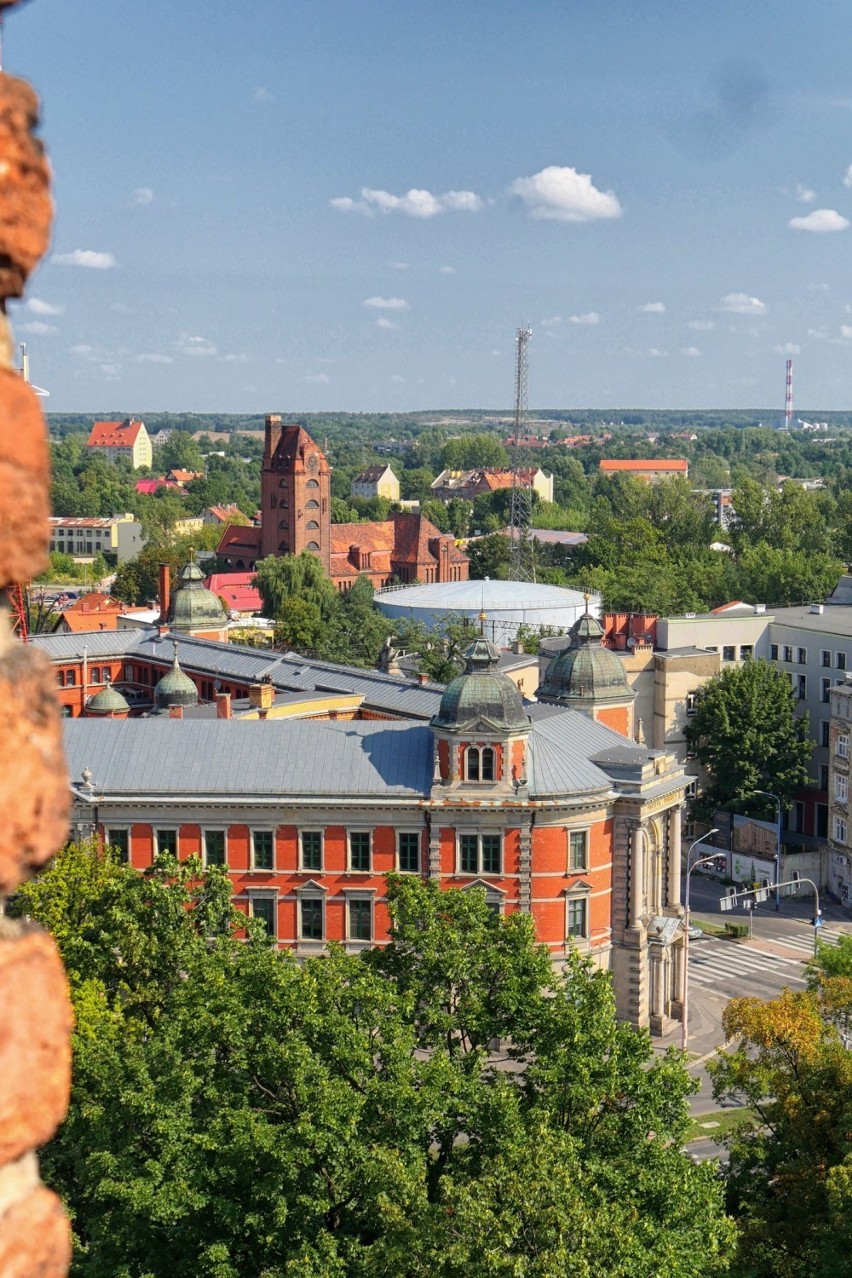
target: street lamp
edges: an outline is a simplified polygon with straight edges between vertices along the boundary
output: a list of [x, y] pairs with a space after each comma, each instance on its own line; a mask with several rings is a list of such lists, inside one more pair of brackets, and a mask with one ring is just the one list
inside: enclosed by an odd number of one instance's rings
[[776, 825], [776, 862], [775, 885], [775, 911], [780, 912], [780, 892], [779, 888], [780, 876], [781, 836], [782, 804], [778, 795], [761, 789], [756, 789], [751, 793], [768, 797], [774, 800], [777, 806]]
[[683, 1051], [687, 1050], [688, 1030], [689, 933], [690, 921], [690, 891], [691, 873], [697, 866], [715, 860], [715, 855], [699, 858], [690, 867], [689, 860], [694, 848], [712, 835], [719, 832], [718, 827], [713, 829], [692, 842], [686, 853], [687, 872], [686, 877], [684, 928], [684, 968], [682, 1014], [682, 1039], [681, 1046]]

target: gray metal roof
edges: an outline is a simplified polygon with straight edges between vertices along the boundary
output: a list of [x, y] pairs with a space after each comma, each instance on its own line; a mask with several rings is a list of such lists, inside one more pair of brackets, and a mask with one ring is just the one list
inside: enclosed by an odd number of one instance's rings
[[84, 768], [90, 769], [96, 796], [196, 796], [225, 798], [276, 797], [282, 800], [312, 796], [344, 797], [424, 797], [432, 784], [434, 747], [431, 731], [424, 725], [387, 722], [360, 722], [185, 720], [151, 718], [127, 721], [66, 720], [64, 738], [71, 778], [79, 784]]
[[89, 658], [102, 658], [112, 656], [123, 656], [134, 649], [139, 640], [139, 635], [149, 633], [135, 629], [108, 631], [96, 631], [73, 634], [37, 634], [30, 636], [29, 641], [32, 646], [41, 650], [53, 662], [80, 660], [85, 646]]
[[647, 751], [638, 747], [631, 747], [620, 734], [579, 712], [567, 709], [560, 713], [535, 722], [530, 737], [531, 765], [529, 779], [531, 794], [536, 797], [591, 791], [609, 791], [613, 789], [613, 779], [601, 768], [591, 761], [591, 757], [608, 750], [623, 749], [639, 761], [647, 757]]
[[825, 605], [822, 612], [813, 612], [810, 606], [776, 608], [770, 621], [770, 637], [774, 640], [777, 636], [776, 627], [790, 627], [796, 629], [807, 630], [826, 635], [834, 634], [846, 637], [852, 636], [852, 607], [844, 604]]

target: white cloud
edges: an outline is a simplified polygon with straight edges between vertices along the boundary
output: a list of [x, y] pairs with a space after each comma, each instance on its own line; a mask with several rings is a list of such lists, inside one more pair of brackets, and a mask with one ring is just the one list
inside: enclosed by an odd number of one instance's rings
[[402, 271], [408, 270], [410, 268], [410, 264], [408, 262], [396, 261], [392, 261], [390, 264], [391, 268], [395, 270]]
[[274, 100], [274, 96], [265, 86], [258, 86], [254, 88], [252, 96], [254, 102], [270, 102]]
[[94, 354], [94, 349], [92, 346], [84, 344], [78, 344], [70, 348], [70, 353], [81, 358], [88, 358]]
[[34, 314], [42, 316], [61, 316], [64, 312], [64, 307], [52, 304], [37, 298], [33, 297], [28, 299], [25, 305], [28, 310]]
[[593, 185], [590, 175], [578, 173], [573, 167], [548, 166], [533, 176], [517, 178], [509, 189], [527, 205], [531, 217], [538, 220], [552, 220], [580, 222], [621, 217], [622, 210], [618, 200], [612, 192], [601, 192]]
[[204, 337], [195, 335], [186, 335], [181, 337], [176, 344], [176, 348], [182, 354], [194, 357], [209, 357], [217, 355], [217, 348]]
[[668, 353], [664, 351], [657, 348], [650, 348], [647, 353], [648, 357], [653, 358], [665, 358]]
[[360, 192], [360, 200], [349, 197], [335, 197], [328, 202], [338, 211], [372, 216], [377, 212], [382, 214], [399, 213], [421, 220], [437, 216], [447, 211], [477, 212], [484, 206], [481, 198], [472, 191], [450, 191], [438, 196], [425, 189], [413, 188], [400, 197], [383, 190], [364, 187]]
[[660, 302], [648, 302], [640, 308], [643, 313], [652, 314], [660, 314], [665, 313], [666, 307], [664, 303]]
[[844, 187], [852, 188], [852, 164], [847, 169], [842, 179]]
[[319, 373], [317, 374], [313, 374], [305, 375], [302, 379], [303, 382], [316, 385], [326, 385], [330, 383], [330, 379], [326, 373]]
[[805, 216], [792, 218], [787, 224], [791, 229], [816, 233], [826, 233], [842, 231], [850, 227], [850, 221], [835, 210], [831, 209], [817, 209]]
[[391, 379], [392, 384], [399, 385], [406, 384], [406, 379], [398, 374], [391, 375]]
[[20, 331], [31, 334], [45, 336], [58, 334], [59, 330], [56, 326], [38, 320], [34, 320], [23, 324], [19, 326]]
[[115, 302], [110, 305], [109, 310], [114, 313], [126, 315], [130, 315], [135, 313], [133, 308], [122, 302]]
[[852, 340], [852, 326], [843, 324], [840, 330], [842, 340]]
[[787, 343], [776, 345], [774, 349], [776, 353], [789, 356], [798, 355], [801, 353], [801, 347], [797, 344], [788, 341]]
[[387, 318], [383, 316], [376, 319], [376, 326], [381, 329], [387, 330], [392, 329], [396, 329], [397, 325]]
[[708, 319], [699, 319], [688, 322], [687, 327], [695, 331], [709, 331], [713, 330], [715, 326], [713, 321]]
[[575, 314], [568, 317], [568, 322], [574, 325], [587, 326], [593, 326], [599, 324], [601, 320], [600, 314], [594, 311], [581, 314]]
[[233, 353], [225, 356], [225, 362], [230, 363], [245, 364], [250, 362], [248, 354], [242, 353]]
[[363, 306], [374, 309], [393, 310], [400, 311], [409, 309], [409, 303], [404, 299], [393, 297], [387, 298], [379, 296], [375, 296], [367, 298], [362, 302]]
[[152, 189], [147, 187], [140, 187], [135, 190], [133, 194], [133, 204], [137, 206], [146, 206], [151, 204], [154, 199], [154, 193]]
[[99, 366], [101, 371], [108, 380], [116, 380], [120, 377], [121, 371], [121, 365], [114, 363], [104, 363]]
[[558, 327], [564, 323], [564, 318], [560, 315], [557, 315], [540, 320], [539, 327], [546, 329]]
[[456, 274], [456, 268], [448, 265], [444, 265], [439, 268], [439, 273], [443, 275], [452, 275]]
[[702, 353], [701, 350], [693, 345], [681, 348], [681, 355], [691, 358], [701, 357]]
[[156, 353], [143, 353], [136, 356], [136, 362], [143, 363], [161, 365], [169, 365], [174, 363], [173, 357], [168, 355]]
[[815, 191], [802, 184], [797, 184], [795, 191], [795, 197], [798, 201], [806, 204], [811, 203], [816, 199], [816, 195]]
[[722, 299], [717, 309], [724, 312], [753, 315], [763, 314], [767, 312], [766, 304], [758, 298], [750, 296], [744, 293], [730, 293]]
[[94, 269], [109, 269], [115, 267], [116, 261], [113, 253], [78, 249], [64, 254], [54, 254], [51, 260], [53, 264], [64, 265]]

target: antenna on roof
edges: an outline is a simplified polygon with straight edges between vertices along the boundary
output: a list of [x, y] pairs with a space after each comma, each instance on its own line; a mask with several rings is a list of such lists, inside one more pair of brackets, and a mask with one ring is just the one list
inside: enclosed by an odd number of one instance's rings
[[[21, 366], [19, 370], [25, 383], [31, 387], [35, 394], [41, 397], [49, 397], [50, 392], [31, 383], [29, 372], [29, 360], [26, 343], [20, 343], [19, 348], [21, 359]], [[0, 47], [0, 61], [2, 58], [2, 47]]]

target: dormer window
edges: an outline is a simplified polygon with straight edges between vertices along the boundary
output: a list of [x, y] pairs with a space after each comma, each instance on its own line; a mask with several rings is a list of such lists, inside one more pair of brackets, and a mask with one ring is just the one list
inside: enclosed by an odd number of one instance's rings
[[492, 747], [479, 748], [475, 747], [468, 747], [466, 754], [466, 780], [471, 781], [477, 781], [490, 782], [495, 780], [495, 753]]

